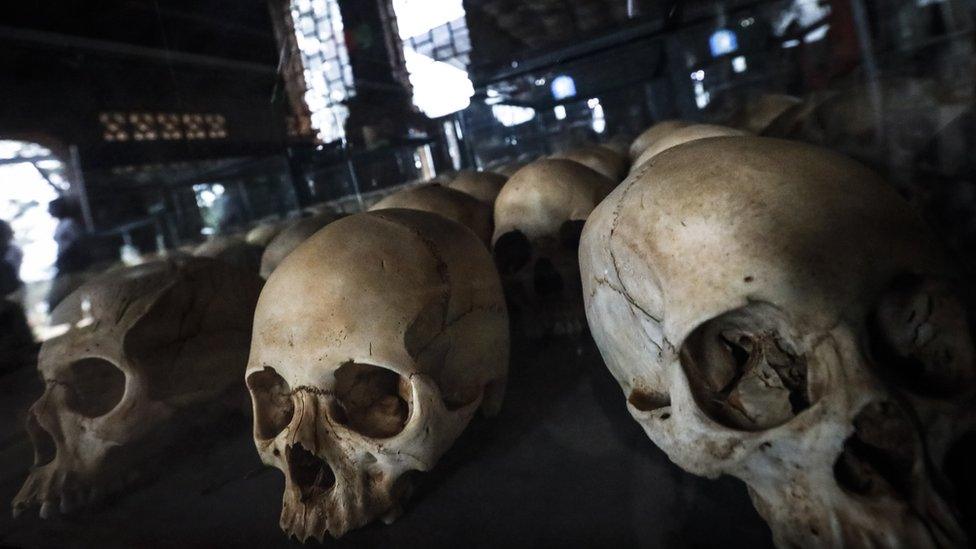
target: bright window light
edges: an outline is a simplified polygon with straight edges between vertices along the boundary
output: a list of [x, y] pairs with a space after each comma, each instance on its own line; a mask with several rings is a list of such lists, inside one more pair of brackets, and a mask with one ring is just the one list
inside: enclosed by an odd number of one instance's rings
[[556, 105], [553, 110], [555, 116], [557, 120], [562, 120], [566, 118], [567, 114], [565, 106], [561, 105]]
[[738, 56], [733, 58], [731, 63], [734, 72], [739, 73], [745, 72], [747, 69], [747, 64], [745, 56]]
[[413, 103], [429, 117], [434, 118], [446, 115], [468, 107], [474, 89], [467, 72], [470, 43], [462, 0], [392, 0], [399, 34], [402, 42], [404, 59], [413, 91]]
[[396, 14], [400, 38], [405, 40], [427, 32], [434, 28], [465, 17], [465, 11], [461, 0], [393, 0], [393, 7]]
[[437, 61], [404, 47], [405, 60], [413, 88], [415, 105], [431, 118], [443, 116], [463, 109], [467, 107], [474, 92], [473, 86], [466, 72], [447, 63]]
[[31, 163], [26, 161], [0, 166], [0, 219], [8, 222], [14, 233], [14, 244], [24, 253], [19, 273], [22, 280], [28, 283], [52, 279], [55, 273], [53, 267], [57, 254], [57, 246], [53, 237], [58, 222], [47, 211], [48, 203], [59, 197], [59, 193], [46, 181], [39, 170]]
[[493, 117], [506, 127], [516, 126], [532, 120], [536, 114], [535, 110], [529, 107], [523, 107], [507, 105], [492, 105], [492, 113]]
[[291, 13], [295, 26], [296, 40], [301, 54], [306, 91], [304, 98], [311, 113], [311, 124], [318, 132], [318, 138], [325, 142], [340, 140], [345, 136], [344, 125], [349, 113], [343, 101], [355, 95], [353, 77], [344, 36], [343, 24], [337, 0], [292, 0]]
[[591, 110], [592, 121], [591, 126], [596, 133], [603, 133], [606, 128], [606, 122], [603, 108], [598, 98], [592, 98], [587, 101], [587, 105]]
[[738, 49], [737, 36], [733, 31], [725, 29], [719, 29], [714, 32], [709, 39], [709, 43], [712, 56], [715, 57], [734, 52]]
[[575, 96], [577, 92], [574, 79], [567, 75], [561, 75], [553, 78], [551, 85], [551, 92], [554, 99], [558, 101], [564, 99]]

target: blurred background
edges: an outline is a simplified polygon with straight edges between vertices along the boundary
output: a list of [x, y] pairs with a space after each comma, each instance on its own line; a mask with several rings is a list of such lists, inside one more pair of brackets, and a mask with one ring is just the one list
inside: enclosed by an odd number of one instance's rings
[[21, 303], [37, 338], [45, 339], [46, 312], [87, 274], [119, 261], [131, 264], [223, 234], [239, 232], [263, 222], [294, 217], [318, 203], [340, 211], [357, 211], [400, 185], [464, 167], [499, 170], [585, 142], [626, 142], [655, 121], [671, 118], [728, 122], [764, 93], [801, 97], [809, 107], [804, 123], [777, 131], [840, 149], [873, 165], [924, 211], [963, 257], [973, 256], [976, 194], [972, 182], [973, 2], [968, 0], [782, 0], [771, 1], [631, 0], [246, 0], [108, 0], [104, 1], [16, 2], [0, 14], [0, 214], [6, 272], [3, 291]]

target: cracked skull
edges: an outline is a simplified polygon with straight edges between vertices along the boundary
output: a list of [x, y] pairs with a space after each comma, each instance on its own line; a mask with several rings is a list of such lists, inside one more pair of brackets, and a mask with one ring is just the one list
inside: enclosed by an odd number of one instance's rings
[[581, 237], [580, 256], [587, 316], [596, 342], [627, 399], [627, 408], [653, 441], [680, 467], [708, 478], [728, 473], [745, 481], [757, 510], [767, 521], [779, 546], [964, 546], [968, 537], [962, 526], [973, 519], [972, 473], [974, 389], [973, 334], [961, 301], [952, 290], [952, 274], [933, 237], [895, 192], [863, 167], [845, 157], [801, 143], [754, 137], [717, 137], [684, 144], [662, 154], [623, 183], [592, 214]]
[[580, 295], [577, 251], [580, 232], [589, 213], [612, 190], [614, 183], [598, 173], [571, 160], [541, 159], [526, 166], [513, 175], [500, 193], [495, 206], [494, 254], [497, 267], [503, 279], [511, 313], [520, 329], [532, 337], [573, 333], [581, 330], [585, 322]]
[[217, 416], [243, 409], [247, 399], [239, 380], [247, 362], [252, 316], [261, 286], [260, 278], [214, 260], [195, 258], [156, 262], [107, 273], [90, 280], [63, 300], [52, 313], [52, 324], [66, 326], [69, 331], [42, 344], [38, 367], [46, 390], [28, 411], [27, 428], [35, 450], [35, 461], [28, 478], [12, 503], [15, 514], [39, 504], [41, 517], [49, 517], [58, 509], [66, 513], [110, 493], [160, 455], [175, 441], [192, 436], [195, 427], [204, 427]]
[[430, 470], [467, 425], [478, 408], [489, 414], [498, 411], [505, 386], [509, 348], [508, 320], [500, 285], [488, 251], [471, 232], [459, 224], [427, 212], [393, 209], [358, 214], [333, 222], [300, 245], [271, 275], [262, 293], [255, 316], [253, 342], [246, 380], [253, 400], [255, 444], [263, 461], [283, 471], [286, 480], [280, 526], [290, 537], [323, 539], [327, 532], [336, 537], [379, 518], [389, 522], [397, 516], [410, 490], [411, 473]]

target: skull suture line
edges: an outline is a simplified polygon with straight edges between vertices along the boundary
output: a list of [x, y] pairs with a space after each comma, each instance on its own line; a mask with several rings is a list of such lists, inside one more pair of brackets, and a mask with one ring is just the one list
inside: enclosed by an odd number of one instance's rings
[[332, 223], [305, 241], [274, 270], [262, 292], [255, 316], [253, 342], [246, 380], [253, 398], [255, 444], [263, 461], [282, 470], [286, 480], [280, 526], [290, 537], [323, 539], [327, 532], [336, 537], [376, 519], [394, 520], [409, 492], [412, 471], [429, 471], [463, 430], [479, 407], [489, 414], [498, 411], [504, 391], [509, 350], [508, 320], [500, 284], [487, 249], [466, 227], [434, 214], [413, 210], [391, 209], [350, 216]]
[[120, 483], [165, 451], [173, 441], [192, 434], [194, 426], [202, 427], [229, 412], [242, 410], [247, 397], [239, 381], [247, 362], [253, 312], [262, 283], [257, 276], [215, 260], [194, 258], [146, 264], [97, 276], [66, 297], [52, 313], [52, 323], [70, 326], [66, 333], [43, 343], [37, 368], [47, 387], [29, 411], [27, 428], [35, 449], [35, 464], [13, 503], [15, 514], [39, 504], [41, 517], [72, 510], [120, 488]]
[[585, 220], [594, 207], [612, 190], [614, 182], [577, 162], [559, 159], [541, 159], [528, 164], [510, 178], [496, 200], [495, 211], [494, 256], [498, 269], [503, 279], [512, 314], [519, 329], [532, 337], [547, 335], [564, 335], [582, 330], [585, 323], [580, 294], [577, 252], [579, 234]]
[[949, 291], [949, 268], [932, 236], [895, 192], [865, 168], [840, 155], [800, 143], [753, 137], [701, 139], [663, 152], [618, 187], [592, 214], [581, 237], [580, 256], [588, 321], [604, 359], [626, 395], [628, 410], [657, 445], [685, 470], [711, 477], [729, 473], [745, 481], [758, 512], [770, 523], [776, 543], [782, 546], [962, 546], [967, 542], [955, 506], [971, 497], [972, 487], [961, 486], [959, 471], [971, 466], [974, 384], [972, 333], [960, 301]]

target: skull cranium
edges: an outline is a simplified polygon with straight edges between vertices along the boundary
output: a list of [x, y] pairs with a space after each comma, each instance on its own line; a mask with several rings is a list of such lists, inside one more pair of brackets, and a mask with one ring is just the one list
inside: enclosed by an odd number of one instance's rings
[[554, 334], [560, 335], [580, 330], [585, 322], [580, 299], [577, 248], [579, 234], [589, 213], [613, 188], [614, 182], [581, 164], [564, 159], [540, 159], [522, 168], [510, 178], [496, 200], [494, 247], [495, 261], [504, 280], [513, 315], [518, 314], [518, 323], [530, 337]]
[[12, 504], [16, 513], [39, 504], [41, 517], [51, 516], [57, 508], [66, 513], [120, 487], [119, 483], [166, 450], [173, 440], [190, 435], [194, 425], [202, 425], [231, 411], [240, 410], [247, 399], [239, 380], [247, 361], [252, 315], [262, 283], [258, 277], [214, 260], [195, 258], [145, 264], [96, 276], [64, 299], [52, 313], [52, 321], [69, 329], [66, 333], [43, 343], [37, 367], [46, 386], [43, 395], [30, 408], [27, 428], [35, 449], [35, 466]]
[[955, 485], [952, 463], [972, 459], [974, 373], [972, 335], [959, 299], [949, 290], [947, 263], [931, 234], [894, 192], [863, 167], [842, 156], [804, 144], [765, 138], [707, 138], [669, 149], [629, 178], [593, 212], [581, 238], [580, 257], [588, 321], [606, 362], [627, 397], [628, 409], [652, 440], [682, 468], [711, 478], [726, 473], [745, 480], [757, 510], [769, 523], [780, 546], [962, 546], [967, 540], [953, 507], [973, 489]]
[[391, 209], [348, 216], [327, 226], [295, 249], [269, 278], [256, 310], [252, 348], [246, 379], [254, 405], [254, 438], [261, 460], [284, 471], [286, 481], [280, 525], [285, 532], [301, 540], [339, 535], [377, 519], [393, 520], [409, 492], [412, 472], [430, 470], [468, 423], [479, 406], [488, 414], [498, 410], [504, 390], [508, 357], [508, 321], [498, 277], [486, 248], [464, 226], [425, 211]]
[[490, 243], [492, 222], [490, 205], [464, 192], [433, 183], [422, 185], [402, 190], [384, 198], [371, 207], [369, 211], [397, 208], [404, 208], [435, 213], [465, 226], [481, 239], [486, 246]]

